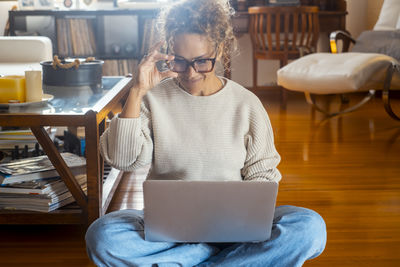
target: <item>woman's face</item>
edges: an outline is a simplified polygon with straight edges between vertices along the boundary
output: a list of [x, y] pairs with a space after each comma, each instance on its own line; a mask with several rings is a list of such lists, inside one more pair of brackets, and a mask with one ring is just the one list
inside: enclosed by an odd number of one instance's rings
[[[174, 39], [173, 53], [175, 56], [175, 60], [185, 60], [189, 62], [198, 59], [204, 59], [215, 58], [217, 53], [215, 44], [209, 41], [206, 36], [198, 34], [179, 34]], [[211, 72], [203, 73], [196, 72], [192, 66], [188, 66], [185, 72], [178, 73], [178, 80], [181, 86], [186, 90], [191, 93], [197, 94], [197, 92], [203, 92], [212, 88], [218, 80], [215, 74], [214, 67]], [[203, 64], [200, 60], [198, 65]]]

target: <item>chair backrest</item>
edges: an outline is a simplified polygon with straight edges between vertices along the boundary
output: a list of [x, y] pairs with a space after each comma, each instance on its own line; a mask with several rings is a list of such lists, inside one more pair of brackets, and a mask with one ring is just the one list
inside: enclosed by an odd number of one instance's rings
[[251, 7], [247, 10], [250, 16], [249, 31], [251, 38], [254, 53], [264, 54], [266, 59], [282, 59], [283, 56], [286, 65], [288, 59], [298, 58], [303, 52], [315, 52], [318, 39], [319, 30], [318, 7], [314, 6], [288, 6], [282, 7], [272, 6], [260, 6], [258, 7]]
[[400, 28], [400, 1], [398, 0], [385, 0], [382, 6], [379, 16], [378, 20], [375, 25], [373, 29], [374, 30], [386, 31], [389, 30], [399, 30]]

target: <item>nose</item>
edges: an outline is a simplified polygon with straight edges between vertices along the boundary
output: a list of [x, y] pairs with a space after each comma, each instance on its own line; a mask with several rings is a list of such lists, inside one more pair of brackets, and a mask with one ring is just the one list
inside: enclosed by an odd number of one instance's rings
[[187, 77], [191, 77], [196, 74], [196, 72], [193, 66], [191, 65], [189, 65], [185, 73], [186, 73]]

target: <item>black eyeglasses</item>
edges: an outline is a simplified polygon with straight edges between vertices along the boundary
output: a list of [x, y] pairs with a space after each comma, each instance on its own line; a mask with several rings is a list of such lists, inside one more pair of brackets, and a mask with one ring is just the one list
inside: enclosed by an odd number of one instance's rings
[[[212, 58], [203, 58], [195, 59], [191, 61], [181, 58], [174, 58], [176, 59], [170, 61], [166, 61], [166, 63], [169, 69], [174, 72], [181, 73], [186, 72], [189, 66], [192, 66], [195, 71], [199, 73], [206, 73], [211, 72], [214, 68], [216, 60], [216, 57]], [[168, 50], [167, 48], [167, 52], [168, 54]]]

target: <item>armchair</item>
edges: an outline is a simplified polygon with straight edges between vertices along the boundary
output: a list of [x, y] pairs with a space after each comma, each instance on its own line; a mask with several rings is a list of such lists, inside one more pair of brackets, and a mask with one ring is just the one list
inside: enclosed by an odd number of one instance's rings
[[[290, 90], [304, 92], [307, 102], [317, 110], [329, 116], [333, 116], [353, 111], [361, 106], [374, 96], [376, 90], [382, 90], [382, 99], [387, 113], [396, 120], [400, 120], [391, 107], [390, 102], [390, 91], [400, 89], [400, 0], [385, 0], [378, 21], [373, 30], [364, 32], [356, 40], [347, 33], [342, 31], [331, 33], [331, 53], [316, 53], [294, 61], [278, 71], [278, 84]], [[337, 94], [343, 95], [352, 92], [367, 92], [367, 96], [358, 103], [346, 109], [335, 112], [330, 112], [318, 106], [313, 96], [314, 94], [318, 95]], [[342, 41], [342, 53], [338, 53], [338, 40]], [[352, 50], [348, 53], [351, 44], [354, 44]]]
[[42, 70], [40, 63], [42, 61], [52, 60], [52, 42], [48, 37], [38, 36], [23, 37], [7, 36], [0, 36], [0, 76], [9, 75], [24, 75], [24, 70]]

